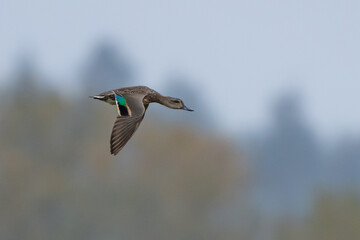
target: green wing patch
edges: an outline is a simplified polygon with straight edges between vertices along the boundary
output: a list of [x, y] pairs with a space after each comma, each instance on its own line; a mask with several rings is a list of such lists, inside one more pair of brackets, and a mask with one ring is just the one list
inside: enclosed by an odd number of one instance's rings
[[126, 106], [126, 102], [125, 98], [124, 98], [121, 96], [116, 94], [116, 100], [120, 105], [125, 106]]
[[118, 112], [120, 116], [129, 116], [129, 111], [127, 103], [126, 105], [126, 100], [122, 96], [115, 94], [115, 96], [116, 104], [118, 108]]

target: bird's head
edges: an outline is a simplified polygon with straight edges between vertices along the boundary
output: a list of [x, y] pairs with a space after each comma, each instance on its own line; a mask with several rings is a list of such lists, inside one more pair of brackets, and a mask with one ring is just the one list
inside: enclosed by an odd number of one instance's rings
[[195, 111], [185, 106], [182, 100], [178, 98], [168, 97], [167, 100], [167, 106], [174, 109], [181, 109], [189, 111]]

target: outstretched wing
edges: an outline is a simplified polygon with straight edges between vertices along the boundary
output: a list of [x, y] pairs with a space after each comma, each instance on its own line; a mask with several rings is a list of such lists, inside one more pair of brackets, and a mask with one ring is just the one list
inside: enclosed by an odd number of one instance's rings
[[110, 146], [111, 154], [116, 155], [122, 149], [132, 136], [137, 129], [141, 122], [144, 117], [145, 111], [146, 110], [143, 104], [143, 99], [144, 95], [136, 94], [127, 95], [123, 94], [121, 97], [126, 100], [123, 102], [117, 102], [117, 106], [126, 106], [128, 110], [128, 115], [121, 115], [119, 110], [119, 114], [117, 117], [113, 127], [111, 135]]

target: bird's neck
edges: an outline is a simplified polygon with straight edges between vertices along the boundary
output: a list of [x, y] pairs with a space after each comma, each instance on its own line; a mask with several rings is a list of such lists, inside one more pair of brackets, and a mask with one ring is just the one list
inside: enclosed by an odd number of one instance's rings
[[155, 102], [156, 102], [167, 107], [170, 107], [171, 109], [171, 103], [170, 105], [169, 97], [161, 95], [162, 94], [157, 93], [155, 98], [154, 101]]

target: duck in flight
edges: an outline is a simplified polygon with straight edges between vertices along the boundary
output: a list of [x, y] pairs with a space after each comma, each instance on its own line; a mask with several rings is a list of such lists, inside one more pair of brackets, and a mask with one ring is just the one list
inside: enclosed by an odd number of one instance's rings
[[181, 109], [189, 111], [193, 111], [193, 110], [185, 106], [181, 99], [171, 97], [163, 96], [157, 92], [145, 86], [137, 86], [131, 87], [122, 88], [101, 93], [91, 97], [91, 98], [103, 101], [112, 105], [116, 105], [118, 114], [115, 121], [111, 134], [110, 145], [111, 154], [116, 156], [119, 152], [126, 144], [137, 129], [143, 119], [149, 104], [155, 102], [173, 109]]

